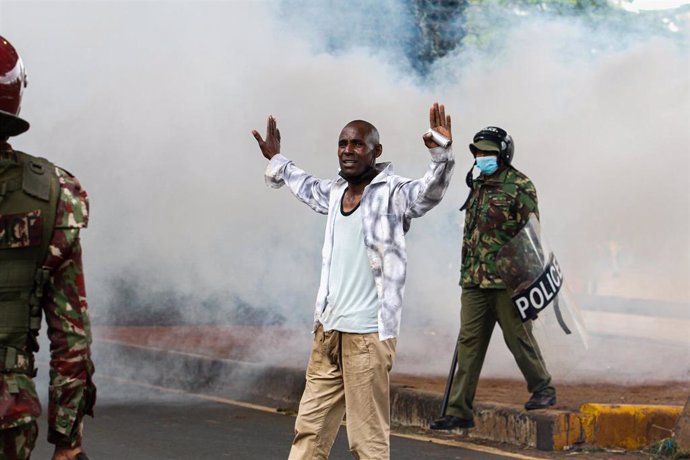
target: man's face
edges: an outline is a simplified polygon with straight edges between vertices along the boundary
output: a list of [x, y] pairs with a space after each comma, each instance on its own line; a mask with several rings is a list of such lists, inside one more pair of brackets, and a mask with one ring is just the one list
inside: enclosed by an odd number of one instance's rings
[[377, 157], [380, 156], [382, 149], [380, 144], [375, 144], [372, 140], [370, 130], [367, 126], [360, 124], [352, 124], [347, 126], [341, 131], [338, 143], [338, 155], [340, 168], [343, 174], [347, 176], [356, 176], [367, 170], [369, 166], [374, 166]]

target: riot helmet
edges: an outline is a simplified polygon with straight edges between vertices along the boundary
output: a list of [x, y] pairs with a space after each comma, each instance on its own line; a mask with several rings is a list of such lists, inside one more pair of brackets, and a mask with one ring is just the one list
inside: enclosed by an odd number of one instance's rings
[[[512, 138], [504, 129], [493, 126], [488, 126], [475, 134], [472, 142], [469, 146], [470, 151], [475, 155], [477, 150], [491, 151], [495, 151], [497, 154], [499, 165], [510, 165], [514, 154], [514, 142]], [[472, 190], [474, 180], [473, 177], [473, 170], [476, 160], [465, 176], [465, 184]], [[460, 210], [466, 209], [471, 195], [471, 190], [470, 193], [462, 206]]]
[[20, 111], [23, 92], [28, 83], [22, 59], [9, 41], [0, 35], [0, 139], [21, 134], [29, 129], [29, 123], [18, 116]]
[[489, 141], [494, 143], [499, 147], [498, 155], [498, 159], [501, 164], [507, 165], [511, 164], [514, 152], [514, 142], [511, 136], [506, 131], [501, 128], [493, 126], [489, 126], [476, 133], [473, 138], [473, 143], [469, 146], [471, 151], [474, 153], [476, 149], [475, 144], [482, 141]]

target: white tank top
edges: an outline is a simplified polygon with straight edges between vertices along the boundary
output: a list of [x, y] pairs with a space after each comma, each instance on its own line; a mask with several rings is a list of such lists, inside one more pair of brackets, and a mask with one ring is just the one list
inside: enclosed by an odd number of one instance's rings
[[342, 214], [342, 202], [335, 218], [333, 237], [333, 249], [328, 284], [328, 294], [326, 300], [326, 306], [320, 317], [320, 321], [326, 331], [331, 330], [354, 333], [370, 333], [378, 331], [378, 317], [379, 303], [373, 274], [368, 259], [362, 232], [362, 219], [359, 205], [348, 214]]

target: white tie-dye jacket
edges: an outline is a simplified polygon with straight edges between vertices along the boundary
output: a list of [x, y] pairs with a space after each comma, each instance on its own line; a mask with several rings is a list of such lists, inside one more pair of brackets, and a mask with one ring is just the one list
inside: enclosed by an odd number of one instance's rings
[[[365, 189], [361, 202], [363, 236], [380, 303], [378, 318], [378, 329], [380, 341], [397, 337], [400, 329], [401, 311], [405, 285], [407, 256], [404, 237], [410, 226], [411, 219], [422, 216], [441, 201], [451, 179], [454, 163], [452, 149], [439, 148], [430, 149], [432, 160], [423, 178], [413, 180], [394, 175], [391, 163], [382, 163], [375, 165], [379, 173]], [[317, 297], [314, 321], [316, 326], [326, 305], [332, 250], [334, 221], [340, 205], [340, 199], [348, 184], [340, 175], [332, 180], [317, 179], [301, 170], [283, 155], [277, 154], [270, 161], [265, 173], [266, 184], [276, 189], [286, 184], [297, 198], [319, 213], [328, 215], [322, 254], [322, 266], [320, 286]]]

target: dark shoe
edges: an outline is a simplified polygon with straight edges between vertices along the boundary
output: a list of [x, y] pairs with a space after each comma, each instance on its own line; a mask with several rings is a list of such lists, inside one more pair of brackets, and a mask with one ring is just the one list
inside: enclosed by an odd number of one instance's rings
[[459, 417], [447, 415], [442, 417], [431, 422], [430, 427], [433, 430], [451, 430], [457, 428], [471, 428], [475, 426], [475, 425], [472, 419], [464, 419]]
[[531, 398], [526, 402], [524, 406], [526, 410], [544, 409], [554, 405], [556, 402], [556, 395], [542, 392], [538, 392], [533, 394], [532, 394]]

